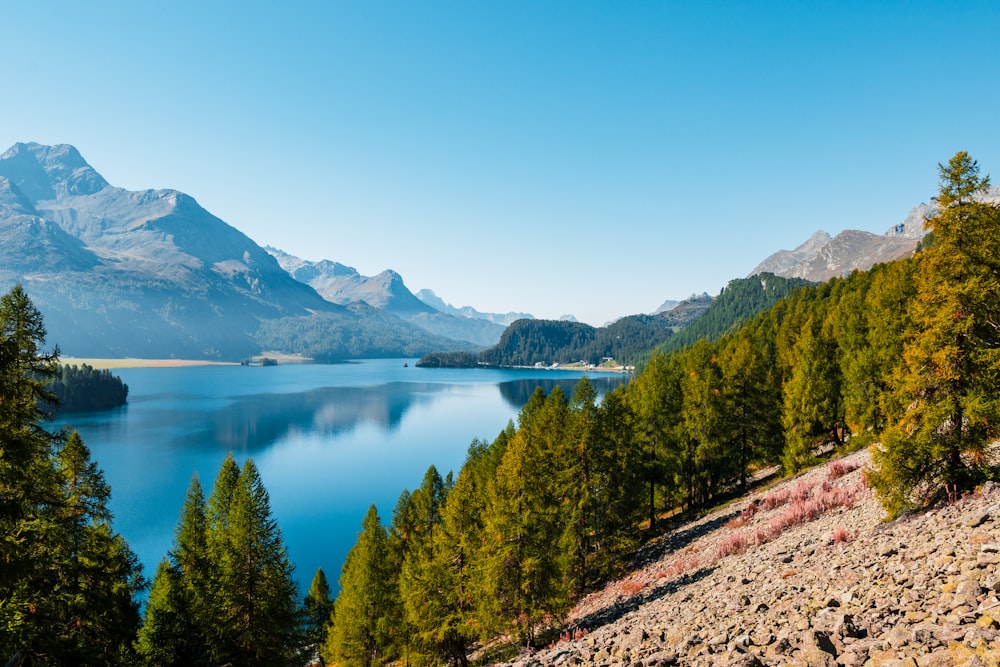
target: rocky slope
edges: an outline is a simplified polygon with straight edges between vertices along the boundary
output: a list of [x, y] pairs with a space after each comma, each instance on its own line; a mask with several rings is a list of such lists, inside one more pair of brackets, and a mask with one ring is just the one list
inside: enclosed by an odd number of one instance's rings
[[926, 667], [1000, 665], [1000, 488], [990, 483], [970, 497], [889, 523], [862, 479], [868, 453], [859, 452], [739, 501], [669, 533], [646, 546], [635, 560], [633, 573], [583, 600], [574, 610], [562, 638], [543, 650], [510, 663], [519, 667], [542, 665], [850, 665]]

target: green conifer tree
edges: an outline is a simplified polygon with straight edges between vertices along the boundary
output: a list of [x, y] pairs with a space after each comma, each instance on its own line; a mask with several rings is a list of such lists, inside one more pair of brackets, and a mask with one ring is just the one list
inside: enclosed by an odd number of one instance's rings
[[281, 531], [271, 513], [269, 497], [253, 461], [248, 458], [239, 474], [230, 503], [225, 533], [211, 536], [219, 569], [214, 612], [218, 617], [221, 635], [216, 638], [217, 645], [223, 652], [221, 664], [256, 665], [292, 665], [301, 659], [304, 646], [297, 586], [293, 576], [293, 568], [282, 540]]
[[329, 584], [326, 576], [322, 568], [318, 568], [313, 578], [304, 601], [305, 623], [305, 638], [307, 643], [318, 648], [322, 646], [326, 638], [326, 631], [334, 607]]
[[144, 585], [140, 566], [123, 538], [112, 531], [108, 503], [110, 490], [78, 434], [54, 434], [42, 426], [53, 399], [46, 386], [57, 370], [58, 352], [42, 352], [46, 334], [42, 317], [20, 285], [0, 298], [0, 565], [0, 655], [38, 663], [96, 665], [127, 663], [138, 620], [135, 596]]
[[886, 433], [881, 447], [873, 453], [874, 474], [870, 477], [887, 510], [893, 515], [914, 504], [923, 503], [943, 487], [951, 496], [997, 470], [988, 445], [1000, 434], [1000, 318], [1000, 207], [980, 197], [989, 184], [988, 177], [980, 177], [978, 164], [966, 152], [959, 152], [945, 165], [939, 165], [940, 183], [937, 213], [928, 219], [925, 226], [934, 234], [934, 242], [917, 255], [916, 294], [910, 313], [914, 328], [903, 349], [904, 364], [899, 389], [905, 410], [897, 424]]
[[208, 666], [212, 664], [213, 647], [209, 639], [216, 621], [211, 597], [213, 581], [217, 581], [216, 562], [209, 556], [205, 497], [199, 478], [196, 473], [192, 477], [175, 533], [174, 545], [165, 561], [158, 567], [146, 605], [145, 620], [139, 634], [138, 651], [148, 664]]
[[339, 582], [340, 591], [335, 601], [332, 626], [328, 630], [327, 640], [322, 649], [323, 658], [329, 663], [367, 666], [388, 661], [391, 657], [394, 608], [395, 603], [394, 580], [386, 531], [381, 522], [376, 507], [372, 505], [365, 516], [357, 542], [347, 555]]

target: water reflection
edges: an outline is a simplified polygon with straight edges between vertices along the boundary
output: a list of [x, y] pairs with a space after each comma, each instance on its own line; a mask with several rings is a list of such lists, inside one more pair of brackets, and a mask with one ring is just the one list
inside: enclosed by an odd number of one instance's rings
[[[501, 395], [510, 407], [519, 410], [526, 404], [537, 387], [541, 387], [545, 394], [549, 395], [556, 386], [560, 386], [567, 397], [571, 397], [580, 378], [546, 379], [533, 378], [507, 381], [498, 384]], [[627, 382], [629, 376], [616, 374], [596, 377], [587, 376], [599, 398], [616, 387]]]
[[[426, 383], [420, 384], [396, 382], [384, 385], [367, 387], [326, 387], [295, 394], [266, 394], [241, 397], [230, 405], [210, 415], [208, 425], [211, 440], [223, 449], [252, 452], [262, 450], [292, 433], [311, 433], [318, 436], [331, 436], [350, 431], [364, 423], [376, 426], [385, 432], [397, 429], [406, 412], [416, 405], [433, 400], [433, 394], [447, 390], [447, 385]], [[206, 439], [203, 434], [194, 437], [202, 442]]]

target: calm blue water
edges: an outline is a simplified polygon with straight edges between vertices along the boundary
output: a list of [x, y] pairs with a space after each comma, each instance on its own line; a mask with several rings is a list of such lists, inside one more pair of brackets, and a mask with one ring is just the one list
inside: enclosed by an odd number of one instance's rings
[[[387, 525], [401, 490], [417, 488], [428, 466], [435, 465], [443, 476], [451, 469], [457, 474], [474, 437], [492, 442], [540, 383], [548, 393], [558, 381], [570, 395], [581, 374], [569, 371], [458, 369], [419, 369], [413, 359], [390, 359], [331, 365], [281, 365], [273, 367], [210, 366], [114, 370], [129, 386], [129, 404], [115, 411], [67, 416], [56, 421], [57, 428], [67, 424], [80, 432], [111, 486], [115, 529], [123, 534], [142, 561], [149, 577], [172, 544], [177, 521], [193, 473], [199, 476], [208, 496], [224, 456], [231, 450], [240, 463], [252, 456], [261, 474], [301, 586], [306, 588], [317, 568], [322, 567], [334, 588], [347, 552], [354, 544], [364, 514], [373, 502]], [[599, 393], [623, 381], [623, 377], [590, 376]]]

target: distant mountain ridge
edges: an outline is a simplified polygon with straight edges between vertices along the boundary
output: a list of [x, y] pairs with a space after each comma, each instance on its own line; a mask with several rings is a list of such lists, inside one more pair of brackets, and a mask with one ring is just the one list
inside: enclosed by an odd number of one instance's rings
[[[205, 210], [192, 197], [175, 190], [130, 191], [112, 186], [71, 146], [17, 143], [0, 156], [0, 289], [21, 282], [45, 318], [49, 341], [71, 356], [116, 357], [167, 357], [236, 360], [280, 343], [282, 351], [297, 352], [303, 337], [319, 339], [310, 329], [337, 327], [342, 346], [364, 356], [414, 355], [436, 348], [464, 349], [468, 344], [433, 335], [409, 323], [361, 309], [348, 309], [323, 299], [315, 290], [290, 276], [273, 257], [244, 234]], [[262, 323], [294, 319], [300, 339], [279, 335], [273, 324], [263, 336]], [[371, 337], [373, 329], [380, 333], [368, 346], [358, 339]]]
[[292, 277], [312, 287], [326, 300], [341, 305], [362, 302], [398, 317], [431, 333], [457, 340], [466, 341], [480, 347], [495, 345], [506, 327], [486, 319], [459, 317], [438, 310], [417, 297], [406, 287], [401, 276], [393, 270], [386, 270], [373, 277], [362, 276], [355, 268], [327, 260], [316, 262], [301, 259], [275, 248], [265, 248]]
[[494, 313], [483, 313], [470, 306], [456, 307], [446, 302], [429, 289], [423, 289], [415, 293], [416, 297], [426, 304], [441, 312], [459, 317], [474, 319], [483, 319], [505, 327], [520, 319], [535, 319], [532, 314], [520, 312]]
[[[779, 276], [804, 279], [815, 282], [823, 282], [835, 277], [843, 277], [855, 270], [866, 271], [876, 264], [911, 256], [926, 233], [923, 222], [938, 209], [933, 199], [915, 206], [901, 223], [892, 226], [882, 235], [856, 230], [846, 230], [833, 237], [821, 230], [816, 232], [801, 245], [792, 250], [779, 250], [768, 257], [750, 272], [750, 276], [762, 273], [772, 273]], [[1000, 201], [1000, 186], [993, 186], [984, 197], [992, 201]]]

